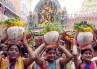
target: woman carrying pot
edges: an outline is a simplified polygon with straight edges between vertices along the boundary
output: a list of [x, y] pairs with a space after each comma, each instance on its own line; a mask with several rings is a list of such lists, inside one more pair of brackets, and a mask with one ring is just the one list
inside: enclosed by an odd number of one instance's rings
[[[86, 23], [88, 22], [84, 21], [81, 23], [83, 24], [79, 23], [78, 26], [76, 25], [74, 26], [77, 26], [76, 30], [77, 28], [77, 31], [74, 38], [74, 43], [73, 50], [74, 60], [76, 68], [77, 69], [96, 69], [97, 67], [96, 63], [97, 63], [96, 61], [91, 61], [92, 57], [93, 59], [93, 54], [94, 52], [92, 46], [94, 39], [93, 41], [94, 36], [93, 29], [94, 29], [92, 25]], [[80, 54], [81, 54], [80, 58], [81, 62], [79, 62], [78, 58], [77, 45], [81, 46], [79, 47], [80, 49]], [[79, 25], [80, 29], [78, 28]]]
[[[40, 68], [41, 69], [64, 69], [65, 64], [69, 62], [71, 60], [72, 56], [66, 48], [60, 44], [61, 43], [57, 41], [60, 41], [58, 39], [59, 35], [58, 32], [48, 32], [44, 37], [45, 43], [40, 46], [35, 50], [35, 54], [39, 54], [40, 53], [45, 49], [45, 53], [46, 53], [44, 57], [45, 58], [40, 58], [38, 55], [35, 59], [36, 63]], [[61, 57], [56, 59], [56, 50], [57, 48], [61, 48], [60, 49], [63, 53], [64, 55], [65, 53], [65, 56], [61, 56]]]
[[29, 56], [28, 58], [22, 58], [21, 55], [21, 51], [20, 46], [19, 46], [16, 44], [8, 44], [7, 55], [7, 57], [6, 58], [2, 58], [2, 56], [0, 56], [0, 69], [26, 69], [31, 63], [32, 65], [32, 61], [33, 62], [35, 57], [32, 51], [32, 50], [28, 45], [25, 34], [24, 33], [23, 42], [25, 47], [27, 48]]

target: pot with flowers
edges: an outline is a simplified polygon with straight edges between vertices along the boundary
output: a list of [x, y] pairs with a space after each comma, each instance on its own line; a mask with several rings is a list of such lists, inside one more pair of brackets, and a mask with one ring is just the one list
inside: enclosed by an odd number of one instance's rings
[[9, 41], [20, 40], [22, 39], [23, 35], [23, 34], [25, 31], [25, 24], [22, 20], [14, 19], [8, 19], [10, 20], [6, 20], [5, 23], [6, 23], [8, 27], [7, 31], [8, 39]]
[[44, 38], [44, 41], [48, 44], [54, 44], [58, 41], [60, 33], [64, 32], [63, 31], [63, 27], [60, 23], [55, 23], [49, 22], [45, 23], [45, 25], [43, 26], [43, 30], [40, 32], [38, 33], [43, 34]]
[[76, 41], [80, 47], [81, 49], [90, 48], [91, 48], [92, 45], [91, 44], [93, 40], [94, 36], [93, 31], [95, 27], [94, 25], [86, 23], [88, 22], [86, 21], [82, 21], [81, 23], [77, 23], [74, 25], [74, 29], [76, 32]]

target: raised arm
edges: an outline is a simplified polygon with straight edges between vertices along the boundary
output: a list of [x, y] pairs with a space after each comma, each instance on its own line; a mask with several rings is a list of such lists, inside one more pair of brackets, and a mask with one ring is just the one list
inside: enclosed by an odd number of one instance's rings
[[36, 49], [34, 53], [35, 55], [35, 59], [36, 63], [42, 67], [44, 62], [45, 62], [39, 55], [40, 53], [41, 55], [41, 53], [45, 48], [45, 43], [42, 44]]
[[74, 64], [76, 68], [77, 69], [79, 68], [80, 61], [78, 60], [78, 56], [77, 45], [77, 41], [76, 40], [78, 33], [76, 33], [73, 40], [73, 51], [71, 52], [73, 52]]
[[33, 60], [34, 62], [35, 57], [34, 52], [33, 53], [32, 48], [28, 45], [26, 37], [26, 34], [24, 34], [23, 41], [24, 45], [28, 51], [28, 53], [29, 57], [25, 59], [24, 58], [24, 62], [28, 67], [31, 63], [32, 65]]
[[59, 45], [59, 47], [63, 52], [66, 56], [66, 58], [63, 58], [61, 61], [60, 59], [60, 64], [65, 64], [69, 62], [72, 58], [72, 54], [64, 47], [65, 46]]

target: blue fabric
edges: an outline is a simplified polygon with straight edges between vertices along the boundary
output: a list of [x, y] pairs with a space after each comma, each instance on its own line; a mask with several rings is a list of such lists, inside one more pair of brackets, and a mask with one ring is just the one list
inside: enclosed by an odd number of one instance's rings
[[14, 69], [15, 63], [13, 63], [10, 65], [10, 69]]
[[86, 63], [85, 66], [85, 68], [83, 69], [90, 69], [90, 65]]
[[56, 69], [56, 62], [55, 61], [51, 63], [49, 63], [48, 69]]

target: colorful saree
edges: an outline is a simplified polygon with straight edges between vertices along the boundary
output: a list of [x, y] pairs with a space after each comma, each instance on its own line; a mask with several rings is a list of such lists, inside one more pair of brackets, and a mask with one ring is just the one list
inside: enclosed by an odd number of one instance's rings
[[56, 62], [55, 61], [51, 63], [47, 63], [42, 66], [42, 69], [56, 69]]
[[79, 69], [97, 69], [96, 62], [91, 62], [90, 64], [86, 63], [83, 63], [81, 64]]
[[21, 58], [17, 58], [19, 59], [14, 63], [16, 64], [12, 64], [10, 67], [9, 64], [8, 58], [4, 59], [2, 58], [0, 61], [0, 69], [24, 69], [24, 65], [23, 58], [19, 57]]

